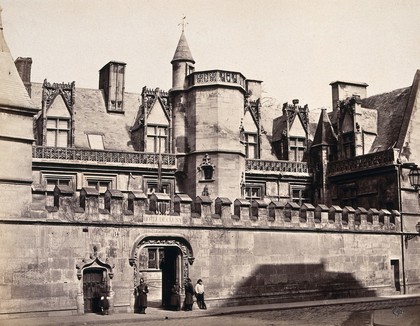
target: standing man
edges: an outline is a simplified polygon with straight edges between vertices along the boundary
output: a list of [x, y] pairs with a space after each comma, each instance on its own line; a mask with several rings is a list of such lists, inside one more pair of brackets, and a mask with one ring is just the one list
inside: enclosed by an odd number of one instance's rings
[[190, 278], [187, 278], [185, 285], [185, 298], [184, 303], [185, 311], [192, 311], [194, 291], [194, 287], [193, 286]]
[[204, 288], [203, 281], [200, 279], [199, 278], [195, 287], [196, 296], [197, 300], [197, 303], [200, 309], [207, 309], [206, 306], [204, 299]]
[[140, 278], [140, 282], [139, 285], [135, 288], [135, 292], [137, 301], [137, 305], [139, 313], [141, 314], [145, 314], [145, 311], [147, 307], [147, 299], [148, 287], [143, 278]]
[[171, 290], [170, 305], [171, 306], [173, 310], [179, 311], [181, 306], [180, 289], [179, 283], [177, 279]]

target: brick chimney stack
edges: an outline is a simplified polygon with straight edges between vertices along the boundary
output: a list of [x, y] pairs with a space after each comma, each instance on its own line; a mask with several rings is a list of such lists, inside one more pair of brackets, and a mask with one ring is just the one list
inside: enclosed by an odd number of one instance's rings
[[31, 96], [31, 74], [32, 58], [28, 57], [22, 58], [24, 57], [18, 57], [15, 61], [15, 65], [20, 76], [28, 93], [29, 96]]

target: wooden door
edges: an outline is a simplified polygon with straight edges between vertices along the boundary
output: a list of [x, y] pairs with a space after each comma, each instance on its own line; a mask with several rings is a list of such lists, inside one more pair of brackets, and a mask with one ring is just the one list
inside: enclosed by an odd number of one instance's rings
[[101, 295], [105, 294], [107, 287], [105, 273], [106, 273], [104, 269], [94, 268], [84, 270], [83, 275], [83, 284], [84, 306], [84, 313], [97, 313], [101, 311], [100, 306], [100, 299]]

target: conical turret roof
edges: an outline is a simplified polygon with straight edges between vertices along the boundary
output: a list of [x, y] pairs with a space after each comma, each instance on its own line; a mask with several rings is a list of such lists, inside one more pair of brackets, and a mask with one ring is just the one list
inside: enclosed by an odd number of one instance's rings
[[322, 109], [321, 113], [317, 127], [312, 145], [312, 147], [317, 146], [324, 145], [328, 146], [329, 145], [334, 145], [337, 141], [337, 137], [334, 131], [330, 120], [327, 113], [326, 114], [326, 109]]
[[194, 64], [195, 62], [193, 58], [190, 50], [188, 44], [184, 31], [182, 31], [174, 56], [171, 62], [172, 63], [176, 61], [189, 61], [193, 63]]
[[0, 86], [0, 106], [18, 108], [23, 110], [38, 111], [38, 110], [33, 104], [21, 79], [17, 70], [3, 34], [3, 28], [1, 16], [2, 9], [0, 6]]

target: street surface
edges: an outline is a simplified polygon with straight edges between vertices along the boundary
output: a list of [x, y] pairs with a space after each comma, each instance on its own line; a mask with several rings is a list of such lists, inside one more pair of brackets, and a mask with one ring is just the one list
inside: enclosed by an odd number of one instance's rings
[[[112, 326], [141, 324], [143, 326], [191, 326], [226, 326], [230, 325], [251, 326], [278, 326], [366, 326], [371, 325], [384, 326], [420, 326], [420, 306], [398, 307], [375, 311], [359, 311], [364, 307], [349, 307], [338, 305], [339, 306], [317, 307], [283, 310], [260, 312], [248, 312], [223, 316], [217, 316], [185, 318], [176, 318], [181, 314], [188, 314], [188, 312], [168, 312], [167, 316], [162, 316], [161, 320], [143, 320], [140, 314], [136, 320], [112, 323], [105, 323]], [[98, 316], [98, 323], [101, 323], [100, 319], [107, 316]]]

